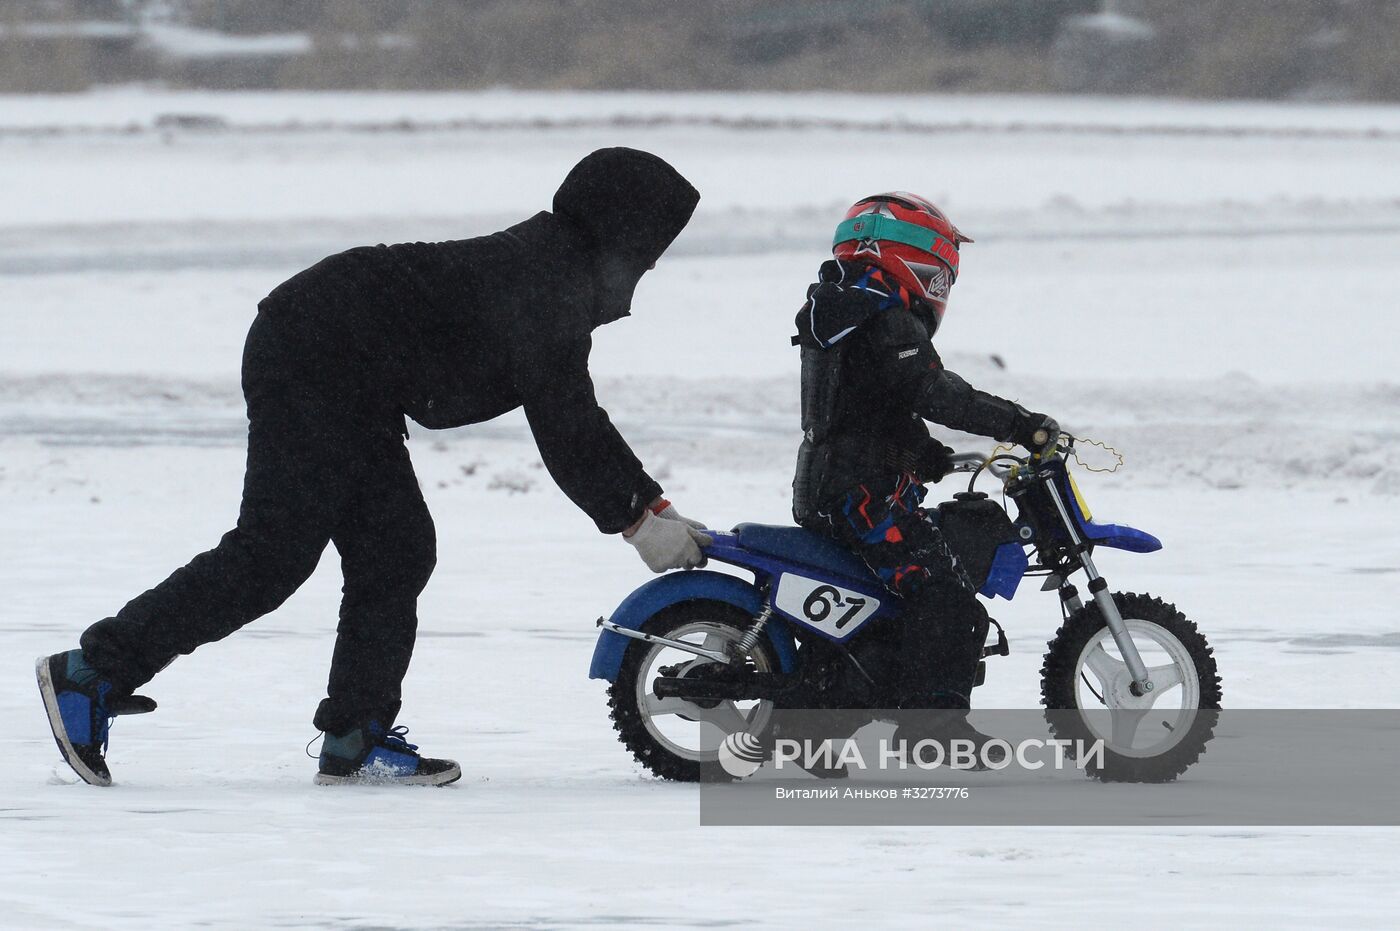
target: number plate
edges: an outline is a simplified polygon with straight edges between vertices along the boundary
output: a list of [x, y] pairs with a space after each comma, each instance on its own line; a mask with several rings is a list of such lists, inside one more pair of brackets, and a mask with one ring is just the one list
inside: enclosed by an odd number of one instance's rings
[[878, 610], [881, 601], [868, 595], [815, 579], [784, 573], [779, 580], [774, 601], [777, 610], [819, 631], [832, 639], [843, 640], [849, 637]]

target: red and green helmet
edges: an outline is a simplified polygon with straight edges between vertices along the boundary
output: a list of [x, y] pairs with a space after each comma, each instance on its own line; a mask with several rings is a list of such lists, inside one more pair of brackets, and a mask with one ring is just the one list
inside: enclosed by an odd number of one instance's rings
[[839, 260], [865, 262], [880, 268], [932, 308], [937, 320], [941, 322], [950, 290], [958, 275], [960, 245], [971, 240], [957, 229], [940, 209], [922, 197], [904, 192], [889, 192], [862, 198], [847, 211], [834, 236], [833, 254]]

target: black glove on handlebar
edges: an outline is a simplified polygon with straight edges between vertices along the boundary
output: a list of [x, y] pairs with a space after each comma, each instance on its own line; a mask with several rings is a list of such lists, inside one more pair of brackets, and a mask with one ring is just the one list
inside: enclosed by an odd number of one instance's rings
[[1013, 441], [1034, 453], [1043, 456], [1053, 453], [1059, 441], [1061, 430], [1056, 420], [1047, 415], [1039, 413], [1027, 413], [1021, 420], [1013, 437]]
[[932, 437], [928, 437], [920, 452], [918, 466], [918, 475], [924, 482], [938, 482], [952, 470], [952, 460], [953, 450]]

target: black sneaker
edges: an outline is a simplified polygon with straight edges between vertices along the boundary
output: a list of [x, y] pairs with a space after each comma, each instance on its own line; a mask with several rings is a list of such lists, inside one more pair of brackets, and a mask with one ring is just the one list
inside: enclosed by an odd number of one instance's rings
[[54, 738], [64, 759], [85, 782], [98, 786], [110, 786], [112, 781], [105, 759], [111, 720], [118, 715], [150, 712], [156, 708], [155, 702], [142, 696], [123, 695], [112, 684], [87, 663], [81, 650], [76, 649], [41, 658], [36, 663], [36, 678]]
[[319, 770], [313, 781], [319, 785], [445, 785], [461, 779], [460, 767], [455, 761], [426, 758], [417, 753], [418, 747], [405, 741], [408, 728], [399, 726], [386, 731], [377, 721], [366, 726], [354, 729], [342, 735], [325, 735], [319, 760]]
[[968, 722], [966, 710], [931, 710], [919, 712], [915, 718], [902, 720], [891, 739], [897, 748], [902, 740], [905, 755], [911, 765], [921, 764], [925, 768], [943, 767], [967, 771], [983, 771], [1000, 768], [1007, 759], [1006, 747], [1001, 743], [993, 743], [994, 738], [979, 731]]

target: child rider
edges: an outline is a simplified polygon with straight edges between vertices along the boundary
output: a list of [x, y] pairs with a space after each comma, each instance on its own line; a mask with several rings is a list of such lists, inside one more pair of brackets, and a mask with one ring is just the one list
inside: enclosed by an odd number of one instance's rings
[[932, 343], [958, 272], [960, 245], [969, 241], [934, 204], [918, 196], [898, 191], [862, 198], [848, 210], [835, 235], [832, 260], [824, 262], [796, 320], [802, 356], [802, 439], [794, 482], [794, 517], [800, 525], [831, 537], [860, 556], [905, 605], [897, 633], [897, 668], [883, 671], [893, 679], [899, 707], [948, 711], [933, 718], [936, 733], [899, 736], [895, 739], [973, 739], [979, 747], [987, 739], [966, 722], [966, 712], [989, 621], [971, 580], [939, 531], [936, 512], [922, 508], [927, 482], [936, 482], [950, 470], [950, 449], [929, 435], [925, 421], [1046, 452], [1061, 435], [1056, 420], [975, 388], [943, 365]]

